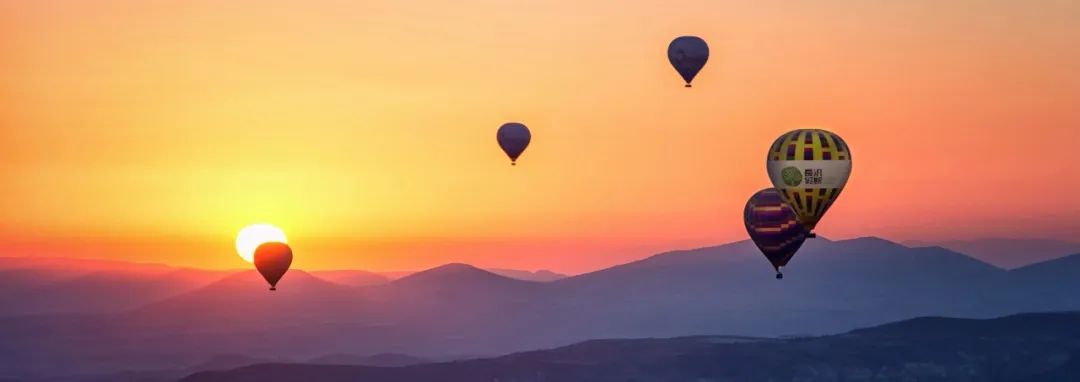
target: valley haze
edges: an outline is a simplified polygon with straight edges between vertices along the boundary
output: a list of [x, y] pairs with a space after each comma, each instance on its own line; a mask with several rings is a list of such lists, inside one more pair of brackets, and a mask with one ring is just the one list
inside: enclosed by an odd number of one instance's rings
[[405, 364], [485, 357], [544, 348], [554, 348], [598, 338], [661, 338], [707, 335], [733, 335], [767, 338], [826, 335], [922, 316], [989, 318], [1025, 312], [1078, 310], [1080, 303], [1072, 291], [1080, 287], [1080, 253], [1008, 271], [941, 247], [909, 247], [874, 237], [835, 241], [822, 237], [808, 241], [780, 281], [773, 279], [771, 269], [750, 242], [668, 252], [590, 273], [543, 282], [514, 279], [465, 264], [449, 264], [392, 279], [365, 271], [291, 271], [274, 292], [269, 294], [254, 271], [209, 271], [142, 264], [54, 259], [8, 258], [0, 259], [0, 337], [7, 339], [0, 346], [0, 375], [27, 380], [106, 380], [120, 371], [176, 379], [225, 356], [238, 355], [222, 365], [234, 368], [253, 363], [351, 359], [375, 365], [378, 354], [400, 354]]

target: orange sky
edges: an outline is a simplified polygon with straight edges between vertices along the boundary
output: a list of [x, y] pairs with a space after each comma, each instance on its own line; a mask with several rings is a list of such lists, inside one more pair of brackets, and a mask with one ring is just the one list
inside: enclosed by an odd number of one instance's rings
[[[287, 231], [302, 268], [414, 269], [449, 262], [581, 272], [663, 250], [745, 239], [740, 213], [747, 197], [769, 183], [764, 170], [765, 150], [776, 136], [795, 127], [824, 127], [843, 136], [854, 152], [854, 172], [845, 192], [817, 229], [822, 235], [837, 238], [871, 235], [903, 240], [995, 236], [1073, 239], [1080, 230], [1080, 201], [1069, 196], [1080, 184], [1072, 148], [1080, 141], [1080, 3], [1073, 1], [814, 1], [644, 2], [512, 1], [36, 1], [0, 0], [0, 253], [99, 257], [212, 267], [244, 267], [232, 250], [233, 235], [246, 224], [269, 221]], [[691, 89], [684, 89], [664, 56], [671, 37], [698, 34], [710, 43], [713, 55]], [[505, 121], [522, 121], [535, 136], [517, 167], [511, 167], [494, 142], [495, 129]]]

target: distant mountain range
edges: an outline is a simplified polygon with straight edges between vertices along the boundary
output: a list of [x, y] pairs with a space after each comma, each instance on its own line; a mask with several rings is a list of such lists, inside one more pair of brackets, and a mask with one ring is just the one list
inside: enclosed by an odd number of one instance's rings
[[[568, 277], [567, 275], [554, 272], [547, 270], [538, 270], [534, 271], [497, 268], [486, 268], [487, 271], [500, 275], [511, 278], [528, 281], [537, 281], [544, 282], [553, 281]], [[417, 272], [415, 271], [398, 271], [396, 272], [379, 272], [380, 275], [390, 280], [395, 280]]]
[[991, 264], [1006, 269], [1013, 269], [1070, 255], [1080, 253], [1080, 243], [1045, 239], [1024, 239], [986, 238], [984, 239], [940, 241], [941, 242], [915, 241], [905, 242], [905, 245], [914, 246], [939, 246], [974, 257]]
[[[171, 267], [165, 265], [82, 259], [17, 257], [0, 257], [0, 316], [66, 313], [111, 313], [129, 310], [203, 287], [215, 282], [247, 271], [229, 270], [209, 270]], [[344, 286], [361, 287], [390, 283], [390, 281], [417, 272], [398, 272], [392, 277], [379, 273], [359, 270], [310, 271], [315, 278]], [[491, 269], [492, 272], [512, 278], [531, 281], [553, 281], [567, 276], [545, 270], [533, 271], [506, 269]], [[101, 298], [122, 292], [123, 298]]]
[[507, 277], [521, 280], [532, 281], [547, 282], [559, 280], [567, 277], [567, 275], [554, 272], [548, 270], [526, 271], [510, 269], [494, 268], [487, 268], [488, 271]]
[[93, 260], [46, 258], [0, 258], [0, 316], [61, 313], [104, 313], [124, 311], [205, 286], [226, 276], [232, 272], [177, 268], [156, 264], [146, 264]]
[[812, 338], [780, 339], [704, 336], [663, 339], [633, 339], [595, 340], [555, 349], [520, 353], [494, 358], [399, 367], [379, 367], [296, 364], [262, 364], [230, 370], [197, 373], [182, 380], [186, 382], [364, 381], [371, 382], [455, 381], [586, 382], [662, 381], [1064, 381], [1080, 379], [1080, 313], [1046, 313], [1020, 315], [988, 320], [941, 318], [920, 318], [836, 335]]
[[[874, 237], [839, 241], [810, 239], [785, 271], [787, 278], [775, 281], [771, 268], [750, 242], [666, 253], [595, 272], [548, 282], [518, 280], [463, 264], [449, 264], [384, 283], [366, 273], [291, 271], [272, 293], [254, 271], [224, 273], [177, 284], [176, 269], [157, 270], [159, 277], [122, 277], [95, 287], [79, 287], [79, 299], [59, 299], [51, 304], [65, 304], [71, 300], [88, 310], [65, 310], [41, 300], [35, 291], [73, 278], [70, 272], [0, 266], [16, 282], [0, 278], [0, 291], [23, 290], [2, 295], [0, 327], [0, 377], [41, 378], [63, 375], [107, 375], [122, 370], [141, 373], [165, 370], [186, 370], [223, 354], [239, 354], [251, 358], [300, 362], [331, 355], [405, 354], [422, 359], [456, 359], [562, 346], [594, 338], [674, 337], [707, 334], [732, 334], [766, 337], [830, 334], [912, 317], [933, 315], [982, 318], [1022, 312], [1079, 310], [1080, 255], [1008, 271], [940, 247], [911, 248]], [[17, 316], [23, 305], [51, 308], [31, 316]]]

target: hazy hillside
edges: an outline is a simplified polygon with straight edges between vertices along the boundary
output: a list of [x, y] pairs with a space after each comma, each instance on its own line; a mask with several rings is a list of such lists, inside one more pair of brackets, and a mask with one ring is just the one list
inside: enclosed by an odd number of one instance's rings
[[562, 279], [567, 277], [566, 275], [546, 270], [541, 270], [533, 271], [509, 269], [497, 268], [489, 268], [488, 271], [507, 277], [528, 281], [547, 282]]
[[361, 356], [346, 354], [339, 354], [322, 356], [313, 358], [306, 362], [310, 364], [375, 366], [390, 367], [406, 366], [430, 362], [424, 359], [403, 354], [393, 353], [381, 353], [368, 356]]
[[[533, 281], [544, 282], [558, 280], [568, 276], [547, 270], [541, 270], [533, 271], [512, 269], [500, 268], [487, 268], [486, 271], [507, 277], [525, 281]], [[418, 272], [400, 271], [395, 272], [381, 272], [377, 274], [391, 280], [399, 279], [413, 274]]]
[[911, 246], [938, 246], [963, 253], [999, 267], [1006, 269], [1012, 269], [1050, 260], [1073, 254], [1080, 253], [1080, 243], [1045, 239], [1018, 239], [996, 238], [986, 238], [982, 239], [941, 241], [939, 242], [915, 241], [904, 243]]
[[230, 271], [214, 271], [171, 267], [158, 264], [143, 264], [92, 260], [45, 258], [0, 258], [0, 316], [57, 313], [97, 313], [116, 312], [135, 308], [142, 305], [202, 287], [227, 275]]
[[[385, 283], [358, 287], [327, 281], [298, 270], [291, 271], [272, 293], [254, 271], [239, 272], [136, 308], [108, 314], [0, 318], [0, 355], [0, 375], [37, 377], [57, 372], [52, 365], [64, 363], [66, 374], [108, 373], [118, 370], [173, 370], [197, 365], [218, 354], [241, 354], [251, 358], [303, 361], [327, 355], [397, 353], [428, 359], [498, 354], [565, 345], [593, 338], [670, 337], [707, 334], [731, 334], [768, 337], [829, 334], [919, 316], [993, 317], [1017, 312], [1080, 309], [1080, 301], [1071, 292], [1080, 276], [1080, 265], [1068, 259], [1014, 271], [1002, 270], [964, 255], [941, 248], [911, 248], [877, 238], [832, 241], [822, 238], [810, 240], [785, 270], [785, 280], [774, 280], [772, 270], [749, 242], [666, 253], [600, 271], [550, 282], [521, 281], [463, 264], [448, 264]], [[110, 289], [86, 298], [124, 299], [130, 292]]]
[[[773, 280], [771, 268], [757, 255], [757, 249], [746, 241], [721, 246], [660, 254], [647, 259], [555, 282], [563, 294], [562, 303], [574, 305], [573, 311], [587, 316], [578, 319], [584, 332], [600, 332], [610, 337], [641, 335], [673, 336], [697, 333], [732, 333], [757, 335], [818, 334], [838, 331], [921, 315], [937, 314], [984, 317], [1012, 312], [1010, 303], [992, 292], [1008, 284], [1007, 272], [960, 254], [937, 248], [910, 248], [877, 238], [864, 238], [835, 242], [821, 238], [808, 241], [786, 270], [784, 280]], [[583, 327], [595, 322], [596, 327]]]
[[514, 354], [496, 358], [391, 368], [289, 364], [256, 365], [228, 371], [198, 373], [182, 380], [189, 382], [295, 381], [299, 380], [387, 382], [426, 381], [559, 381], [563, 382], [646, 381], [853, 381], [865, 380], [886, 381], [1008, 381], [1075, 380], [1080, 377], [1080, 313], [1023, 314], [991, 320], [941, 318], [922, 318], [825, 337], [779, 340], [703, 336], [665, 339], [599, 340], [554, 349]]
[[315, 271], [309, 272], [315, 277], [338, 284], [357, 287], [384, 284], [390, 281], [391, 279], [383, 275], [373, 272], [358, 270], [334, 270], [330, 271]]

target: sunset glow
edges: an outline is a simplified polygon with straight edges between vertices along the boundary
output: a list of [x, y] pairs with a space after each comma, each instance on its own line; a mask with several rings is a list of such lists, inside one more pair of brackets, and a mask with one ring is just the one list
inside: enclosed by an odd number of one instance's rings
[[239, 256], [249, 263], [253, 262], [255, 250], [262, 244], [270, 242], [288, 243], [285, 234], [281, 229], [269, 224], [254, 224], [244, 228], [237, 234], [236, 243], [237, 252]]
[[[816, 231], [827, 238], [875, 235], [902, 241], [1002, 236], [1072, 239], [1080, 229], [1080, 201], [1061, 192], [1080, 189], [1072, 152], [1080, 138], [1080, 51], [1079, 2], [901, 2], [826, 1], [813, 5], [780, 1], [692, 2], [676, 6], [660, 1], [625, 1], [612, 13], [609, 2], [550, 1], [234, 1], [5, 1], [0, 4], [0, 106], [0, 241], [8, 255], [64, 255], [223, 268], [247, 266], [228, 254], [237, 228], [255, 221], [275, 221], [295, 240], [297, 268], [418, 269], [454, 261], [489, 266], [583, 272], [663, 251], [746, 239], [740, 213], [748, 197], [770, 183], [765, 171], [765, 152], [779, 133], [815, 125], [843, 135], [855, 153], [851, 181]], [[691, 33], [709, 41], [713, 56], [688, 90], [667, 61], [666, 50], [671, 38]], [[534, 136], [520, 163], [511, 167], [495, 141], [495, 130], [508, 120], [526, 123]]]

